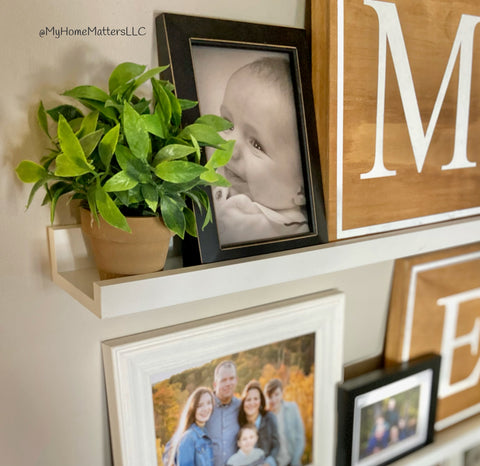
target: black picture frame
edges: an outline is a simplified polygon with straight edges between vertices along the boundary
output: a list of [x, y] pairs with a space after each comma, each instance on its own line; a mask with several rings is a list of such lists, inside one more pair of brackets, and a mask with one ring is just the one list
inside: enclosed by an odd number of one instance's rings
[[[295, 219], [280, 222], [283, 229], [292, 228], [293, 224], [303, 223], [300, 231], [272, 236], [255, 238], [255, 228], [245, 228], [245, 233], [237, 233], [241, 229], [231, 228], [232, 235], [222, 236], [218, 227], [220, 219], [223, 225], [231, 226], [225, 215], [218, 214], [211, 188], [206, 189], [212, 204], [213, 221], [203, 229], [204, 214], [195, 208], [198, 238], [187, 238], [184, 242], [184, 266], [221, 261], [322, 244], [328, 241], [321, 173], [310, 72], [311, 65], [305, 30], [301, 29], [166, 13], [161, 13], [156, 19], [157, 42], [159, 64], [171, 65], [163, 76], [174, 84], [178, 96], [199, 102], [198, 106], [184, 112], [185, 123], [190, 124], [201, 114], [220, 112], [208, 111], [208, 107], [219, 108], [213, 103], [223, 91], [226, 81], [237, 65], [250, 58], [262, 57], [266, 55], [281, 56], [288, 59], [295, 109], [299, 151], [293, 156], [298, 156], [292, 166], [296, 165], [303, 179], [303, 192], [300, 184], [302, 222], [297, 221], [300, 210], [292, 209]], [[282, 191], [275, 190], [273, 179], [269, 190], [273, 193]], [[219, 64], [216, 68], [209, 59]], [[205, 76], [201, 81], [200, 75]]]
[[337, 395], [337, 466], [381, 466], [389, 464], [425, 446], [433, 441], [437, 399], [438, 384], [441, 356], [432, 354], [423, 356], [397, 366], [373, 371], [346, 381], [338, 386]]

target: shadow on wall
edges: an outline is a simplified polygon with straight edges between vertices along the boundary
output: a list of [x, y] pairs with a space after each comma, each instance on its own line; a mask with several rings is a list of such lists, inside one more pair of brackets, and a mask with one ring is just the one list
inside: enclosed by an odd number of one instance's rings
[[[14, 172], [15, 168], [22, 159], [31, 159], [37, 161], [47, 152], [50, 142], [37, 123], [37, 112], [40, 101], [42, 100], [46, 109], [75, 101], [61, 95], [66, 90], [80, 85], [92, 84], [105, 89], [108, 85], [108, 77], [115, 65], [106, 61], [94, 48], [84, 43], [77, 44], [67, 50], [62, 57], [57, 60], [55, 66], [50, 66], [40, 63], [28, 67], [29, 73], [20, 77], [20, 82], [27, 82], [28, 86], [3, 98], [2, 110], [8, 109], [0, 114], [0, 151], [1, 169], [3, 173], [11, 173], [12, 176], [6, 176], [2, 183], [0, 196], [11, 197], [13, 193], [16, 201], [8, 203], [12, 215], [23, 211], [32, 185], [26, 185], [18, 180]], [[55, 218], [55, 224], [69, 224], [79, 222], [77, 210], [60, 199]], [[38, 192], [30, 208], [40, 206], [43, 194]], [[41, 208], [49, 211], [47, 205]]]

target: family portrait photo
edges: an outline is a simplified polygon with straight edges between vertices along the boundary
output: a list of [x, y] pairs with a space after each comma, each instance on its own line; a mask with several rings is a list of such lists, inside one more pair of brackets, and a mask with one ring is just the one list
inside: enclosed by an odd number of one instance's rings
[[159, 374], [152, 377], [152, 395], [154, 415], [157, 459], [159, 466], [288, 466], [298, 466], [312, 463], [314, 403], [315, 335], [309, 334], [206, 361], [203, 365], [185, 369], [173, 374]]
[[231, 184], [227, 187], [216, 187], [212, 194], [220, 247], [225, 247], [298, 236], [311, 232], [311, 222], [309, 218], [305, 188], [303, 160], [305, 153], [299, 133], [303, 126], [297, 110], [298, 92], [295, 86], [290, 53], [261, 49], [192, 45], [192, 56], [200, 113], [218, 115], [229, 121], [232, 127], [221, 134], [227, 140], [235, 140], [233, 155], [225, 167], [218, 170]]
[[[390, 373], [387, 377], [395, 377], [397, 380], [367, 391], [355, 397], [352, 449], [352, 465], [365, 466], [377, 466], [389, 463], [392, 459], [400, 457], [430, 442], [433, 437], [434, 410], [432, 406], [435, 400], [440, 357], [436, 356], [429, 357], [405, 367], [403, 373], [429, 367], [416, 373], [402, 378], [402, 370]], [[380, 378], [376, 383], [382, 383]]]

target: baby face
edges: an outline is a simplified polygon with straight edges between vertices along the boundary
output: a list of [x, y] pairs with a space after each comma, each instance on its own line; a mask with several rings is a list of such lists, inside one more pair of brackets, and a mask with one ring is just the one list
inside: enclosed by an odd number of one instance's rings
[[257, 434], [255, 430], [249, 428], [245, 428], [242, 432], [238, 441], [238, 446], [240, 450], [246, 454], [248, 454], [252, 451], [255, 446], [257, 442], [258, 438]]
[[221, 109], [221, 116], [233, 123], [233, 128], [222, 134], [226, 139], [235, 139], [234, 154], [223, 172], [232, 185], [231, 194], [245, 194], [255, 201], [269, 208], [276, 210], [292, 208], [298, 206], [299, 193], [303, 194], [303, 180], [295, 108], [292, 96], [285, 95], [279, 88], [277, 83], [270, 83], [247, 69], [243, 69], [233, 74], [227, 85]]

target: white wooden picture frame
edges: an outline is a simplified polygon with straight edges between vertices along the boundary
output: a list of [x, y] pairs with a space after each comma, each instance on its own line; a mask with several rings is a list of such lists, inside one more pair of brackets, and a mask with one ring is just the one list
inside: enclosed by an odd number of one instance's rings
[[335, 399], [336, 387], [343, 377], [343, 345], [344, 295], [336, 291], [329, 291], [244, 310], [227, 315], [107, 341], [102, 343], [113, 454], [115, 466], [157, 466], [157, 458], [152, 395], [152, 381], [162, 374], [177, 374], [189, 368], [198, 367], [210, 361], [244, 351], [307, 335], [314, 335], [314, 386], [312, 444], [312, 464], [333, 465], [335, 441]]

